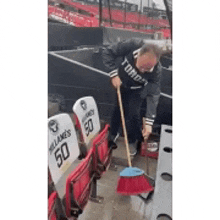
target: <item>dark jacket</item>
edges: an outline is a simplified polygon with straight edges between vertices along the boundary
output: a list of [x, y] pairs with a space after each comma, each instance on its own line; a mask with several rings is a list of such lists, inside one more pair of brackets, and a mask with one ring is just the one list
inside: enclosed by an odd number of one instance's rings
[[160, 93], [160, 85], [162, 68], [160, 62], [157, 63], [152, 72], [148, 72], [141, 75], [135, 65], [136, 58], [140, 49], [144, 44], [143, 40], [132, 39], [130, 40], [123, 41], [113, 44], [106, 48], [103, 52], [103, 64], [107, 67], [110, 77], [119, 76], [122, 82], [122, 86], [129, 89], [134, 90], [140, 90], [140, 94], [142, 99], [147, 99], [146, 114], [146, 123], [152, 125], [156, 116], [156, 109], [159, 101]]

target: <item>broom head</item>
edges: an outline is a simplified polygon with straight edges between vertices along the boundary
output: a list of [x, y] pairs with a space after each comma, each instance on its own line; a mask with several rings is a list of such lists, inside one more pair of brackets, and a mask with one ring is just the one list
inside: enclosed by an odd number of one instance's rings
[[117, 189], [117, 193], [125, 195], [135, 195], [143, 193], [146, 193], [154, 190], [153, 186], [150, 184], [147, 178], [147, 176], [145, 176], [144, 171], [138, 168], [134, 167], [126, 167], [120, 174], [120, 176], [118, 180]]

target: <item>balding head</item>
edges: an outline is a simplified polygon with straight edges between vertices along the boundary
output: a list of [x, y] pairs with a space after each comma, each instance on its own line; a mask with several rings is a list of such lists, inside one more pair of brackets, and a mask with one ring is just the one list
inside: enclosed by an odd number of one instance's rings
[[137, 60], [136, 62], [136, 66], [141, 73], [148, 72], [150, 72], [158, 62], [160, 58], [161, 54], [161, 51], [158, 46], [151, 44], [146, 44], [144, 45], [143, 45], [138, 54]]

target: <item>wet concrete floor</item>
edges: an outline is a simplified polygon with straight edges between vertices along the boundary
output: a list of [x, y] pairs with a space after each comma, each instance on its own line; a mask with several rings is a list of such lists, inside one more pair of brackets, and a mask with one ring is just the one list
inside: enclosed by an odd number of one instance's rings
[[[126, 152], [124, 143], [123, 138], [119, 138], [118, 144], [118, 148], [113, 151], [113, 156], [112, 161], [117, 167], [117, 171], [115, 171], [110, 168], [107, 172], [103, 174], [102, 178], [97, 182], [97, 195], [105, 198], [102, 204], [96, 203], [89, 201], [83, 212], [84, 213], [79, 216], [79, 220], [135, 220], [150, 219], [152, 203], [153, 195], [152, 198], [147, 200], [147, 202], [137, 196], [124, 196], [116, 193], [117, 181], [120, 171], [127, 167], [127, 163]], [[142, 169], [147, 173], [147, 162], [146, 158], [139, 155], [136, 155], [132, 160], [132, 166]], [[155, 159], [149, 158], [149, 169], [148, 174], [155, 179], [156, 175], [157, 160]], [[145, 198], [149, 194], [141, 194]]]

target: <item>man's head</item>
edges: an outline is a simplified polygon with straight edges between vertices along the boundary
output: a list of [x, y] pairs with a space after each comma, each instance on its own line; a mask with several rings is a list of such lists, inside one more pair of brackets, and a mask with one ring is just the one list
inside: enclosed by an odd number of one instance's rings
[[151, 72], [151, 71], [158, 62], [160, 58], [161, 54], [161, 50], [155, 45], [150, 44], [150, 45], [145, 44], [140, 50], [137, 57], [136, 64], [137, 69], [142, 73], [147, 72]]

